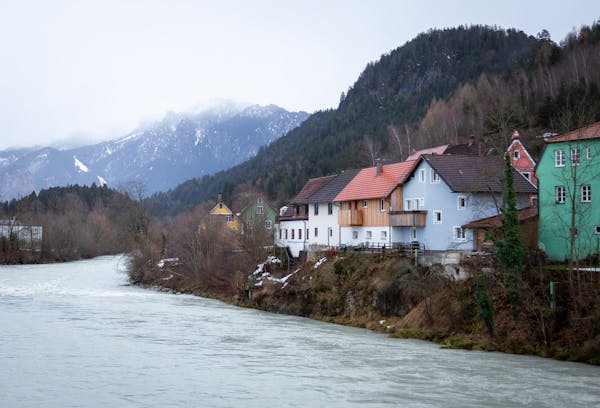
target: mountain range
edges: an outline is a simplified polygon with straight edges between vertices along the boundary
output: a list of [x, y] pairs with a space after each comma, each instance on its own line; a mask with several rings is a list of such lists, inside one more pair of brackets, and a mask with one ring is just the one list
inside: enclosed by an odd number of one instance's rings
[[290, 112], [278, 106], [245, 105], [231, 102], [224, 102], [196, 113], [168, 113], [162, 120], [139, 128], [120, 138], [95, 144], [69, 149], [59, 149], [51, 147], [15, 149], [0, 151], [0, 194], [4, 200], [29, 194], [44, 188], [74, 184], [89, 185], [93, 183], [115, 187], [131, 181], [142, 182], [148, 194], [169, 189], [188, 179], [205, 175], [229, 168], [254, 156], [261, 146], [267, 145], [301, 124], [309, 115], [304, 112]]

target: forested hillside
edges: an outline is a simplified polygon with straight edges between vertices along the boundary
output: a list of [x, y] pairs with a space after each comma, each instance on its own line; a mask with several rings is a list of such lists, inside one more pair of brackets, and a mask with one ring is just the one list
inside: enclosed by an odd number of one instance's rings
[[[498, 137], [505, 134], [512, 126], [538, 130], [548, 128], [559, 122], [559, 115], [577, 94], [594, 95], [596, 81], [590, 54], [596, 51], [598, 25], [594, 26], [568, 38], [563, 46], [557, 46], [544, 31], [535, 38], [515, 29], [505, 30], [484, 26], [463, 27], [431, 31], [419, 36], [367, 66], [353, 86], [341, 97], [338, 109], [316, 112], [299, 127], [259, 151], [256, 157], [229, 170], [185, 182], [173, 190], [156, 195], [148, 201], [154, 214], [177, 211], [213, 197], [221, 191], [227, 199], [237, 184], [246, 183], [266, 192], [274, 201], [281, 203], [295, 194], [307, 179], [359, 166], [370, 165], [377, 155], [391, 161], [404, 159], [413, 149], [436, 144], [465, 142], [471, 135], [492, 145], [499, 145]], [[578, 69], [576, 80], [572, 79], [573, 57]]]

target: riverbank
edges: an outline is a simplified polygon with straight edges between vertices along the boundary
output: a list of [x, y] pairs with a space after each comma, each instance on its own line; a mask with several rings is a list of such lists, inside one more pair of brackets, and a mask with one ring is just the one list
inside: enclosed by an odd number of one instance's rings
[[[586, 275], [579, 289], [581, 296], [573, 300], [563, 284], [558, 292], [556, 308], [551, 308], [547, 290], [549, 281], [565, 282], [565, 271], [525, 274], [521, 288], [521, 300], [517, 309], [508, 301], [499, 271], [489, 259], [476, 259], [462, 265], [471, 277], [463, 281], [455, 281], [445, 276], [440, 266], [415, 267], [411, 258], [400, 256], [376, 256], [356, 254], [325, 254], [316, 262], [309, 262], [296, 270], [287, 271], [277, 261], [261, 263], [245, 284], [238, 282], [236, 291], [223, 292], [200, 281], [189, 279], [177, 272], [177, 267], [165, 268], [150, 281], [141, 283], [162, 287], [169, 290], [218, 299], [228, 303], [276, 313], [302, 316], [324, 321], [383, 332], [397, 338], [415, 338], [437, 342], [444, 347], [534, 355], [600, 365], [600, 314], [594, 300], [598, 287], [597, 277]], [[486, 315], [483, 299], [487, 299], [489, 311]]]

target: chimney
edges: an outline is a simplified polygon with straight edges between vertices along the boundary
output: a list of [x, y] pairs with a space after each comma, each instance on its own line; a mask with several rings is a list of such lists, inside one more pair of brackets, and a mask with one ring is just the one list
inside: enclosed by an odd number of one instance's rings
[[219, 193], [218, 196], [218, 202], [221, 202], [222, 200], [222, 193]]
[[383, 169], [383, 161], [381, 158], [377, 158], [379, 159], [376, 159], [376, 176], [378, 176], [382, 173]]

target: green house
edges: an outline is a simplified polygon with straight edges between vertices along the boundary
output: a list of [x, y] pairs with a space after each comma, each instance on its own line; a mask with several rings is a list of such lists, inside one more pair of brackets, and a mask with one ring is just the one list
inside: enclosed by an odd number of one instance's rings
[[539, 248], [545, 251], [550, 260], [559, 261], [570, 259], [575, 261], [582, 260], [591, 255], [600, 253], [600, 121], [581, 129], [547, 139], [545, 148], [536, 168], [539, 181], [538, 191], [539, 221]]
[[262, 195], [257, 195], [250, 198], [250, 199], [246, 206], [240, 211], [239, 216], [242, 222], [242, 234], [248, 234], [251, 230], [255, 233], [266, 233], [272, 241], [275, 219], [278, 213], [273, 209]]

